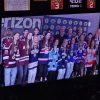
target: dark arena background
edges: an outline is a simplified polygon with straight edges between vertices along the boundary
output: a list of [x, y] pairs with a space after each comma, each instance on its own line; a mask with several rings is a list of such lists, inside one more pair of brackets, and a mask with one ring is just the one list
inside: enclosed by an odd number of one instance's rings
[[34, 100], [34, 99], [39, 100], [95, 100], [100, 100], [100, 9], [99, 0], [1, 0], [0, 3], [0, 35], [0, 100], [17, 100], [21, 99]]

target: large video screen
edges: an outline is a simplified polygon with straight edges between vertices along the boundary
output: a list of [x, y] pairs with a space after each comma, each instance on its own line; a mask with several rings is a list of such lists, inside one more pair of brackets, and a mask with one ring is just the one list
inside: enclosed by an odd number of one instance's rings
[[81, 77], [93, 75], [97, 75], [99, 70], [98, 71], [99, 61], [100, 39], [100, 13], [83, 13], [79, 14], [66, 14], [56, 15], [34, 16], [12, 17], [2, 18], [1, 29], [1, 49], [2, 47], [1, 54], [1, 60], [2, 66], [0, 69], [2, 68], [2, 86], [9, 86], [21, 84], [26, 84], [40, 82], [59, 80], [66, 79]]

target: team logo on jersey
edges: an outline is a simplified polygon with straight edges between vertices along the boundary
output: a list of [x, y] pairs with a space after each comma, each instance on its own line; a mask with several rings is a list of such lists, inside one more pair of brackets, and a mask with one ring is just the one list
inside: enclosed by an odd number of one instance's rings
[[12, 56], [12, 59], [15, 59], [15, 56]]
[[87, 0], [87, 8], [96, 8], [96, 0]]
[[52, 10], [57, 9], [63, 9], [63, 0], [51, 0], [51, 8]]

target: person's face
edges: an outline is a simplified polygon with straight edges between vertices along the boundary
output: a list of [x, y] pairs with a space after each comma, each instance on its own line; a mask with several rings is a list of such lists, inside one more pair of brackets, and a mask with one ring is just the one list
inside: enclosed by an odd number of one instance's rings
[[60, 30], [60, 35], [63, 36], [64, 34], [64, 29], [62, 27]]
[[32, 39], [32, 33], [29, 33], [27, 37], [29, 41], [30, 40]]
[[33, 41], [34, 39], [34, 43], [38, 43], [39, 41], [38, 37], [36, 36], [34, 36]]
[[12, 31], [9, 29], [7, 29], [5, 33], [6, 35], [7, 36], [12, 35]]
[[66, 39], [65, 38], [63, 42], [63, 46], [69, 45], [68, 44], [68, 40]]
[[79, 28], [78, 31], [78, 33], [82, 33], [83, 32], [82, 28]]
[[68, 31], [69, 34], [72, 34], [72, 30], [73, 32], [72, 28], [69, 28]]
[[56, 46], [58, 46], [59, 42], [59, 40], [56, 40], [54, 44]]
[[75, 42], [75, 38], [72, 38], [72, 41], [71, 41], [73, 45]]
[[25, 30], [24, 33], [25, 38], [28, 34], [30, 32], [28, 31], [30, 30]]
[[37, 48], [38, 44], [37, 42], [34, 42], [34, 46], [33, 44], [34, 48]]
[[16, 40], [19, 40], [20, 35], [18, 34], [20, 33], [16, 33], [14, 36], [15, 41]]
[[81, 35], [80, 40], [83, 41], [84, 41], [84, 35]]
[[34, 32], [35, 35], [39, 34], [39, 30], [36, 28], [35, 27]]
[[90, 39], [92, 39], [92, 34], [91, 34], [87, 37]]
[[46, 35], [46, 39], [49, 40], [51, 35], [52, 34], [48, 33]]

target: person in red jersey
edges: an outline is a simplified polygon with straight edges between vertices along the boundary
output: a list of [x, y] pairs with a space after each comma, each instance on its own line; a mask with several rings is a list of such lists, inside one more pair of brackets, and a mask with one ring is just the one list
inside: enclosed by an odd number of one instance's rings
[[29, 34], [29, 30], [28, 29], [24, 29], [24, 33], [23, 31], [24, 34], [22, 38], [21, 38], [19, 42], [20, 42], [18, 48], [19, 46], [19, 51], [20, 57], [19, 61], [18, 74], [18, 84], [25, 83], [26, 83], [27, 69], [29, 61], [29, 53], [28, 55], [29, 50], [28, 52], [29, 48], [27, 41], [28, 43], [27, 35]]
[[13, 35], [12, 37], [13, 34], [11, 29], [9, 28], [8, 28], [5, 33], [5, 36], [2, 40], [2, 45], [3, 55], [3, 59], [4, 73], [4, 85], [7, 86], [14, 85], [15, 83], [17, 71], [16, 63], [14, 50], [13, 39]]
[[96, 64], [96, 51], [95, 44], [94, 40], [91, 40], [90, 45], [87, 49], [86, 52], [86, 58], [85, 63], [86, 71], [86, 75], [92, 75], [93, 73], [93, 65]]
[[16, 65], [18, 68], [19, 64], [19, 60], [20, 56], [19, 51], [18, 45], [19, 47], [19, 38], [20, 34], [19, 33], [15, 33], [14, 36], [14, 51], [15, 55]]

